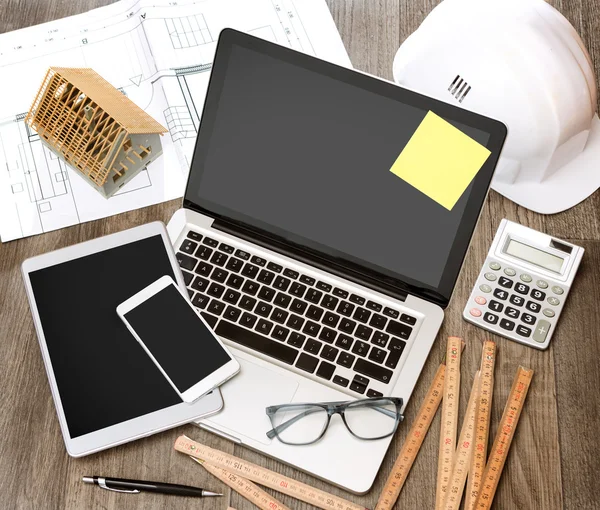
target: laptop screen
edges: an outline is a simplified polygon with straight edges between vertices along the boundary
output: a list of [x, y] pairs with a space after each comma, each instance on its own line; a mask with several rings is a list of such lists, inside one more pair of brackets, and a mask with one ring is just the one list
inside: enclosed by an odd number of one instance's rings
[[[188, 203], [313, 252], [335, 263], [362, 270], [389, 283], [418, 288], [447, 299], [451, 293], [482, 204], [485, 197], [503, 138], [503, 125], [408, 91], [393, 85], [227, 29], [221, 36], [185, 197]], [[450, 210], [390, 170], [430, 110], [471, 138], [494, 151]]]

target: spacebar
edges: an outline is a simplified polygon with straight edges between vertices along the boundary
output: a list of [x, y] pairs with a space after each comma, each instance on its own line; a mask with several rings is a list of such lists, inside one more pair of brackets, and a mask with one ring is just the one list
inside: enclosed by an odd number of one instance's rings
[[221, 320], [215, 330], [216, 334], [234, 342], [265, 354], [288, 364], [293, 364], [297, 356], [298, 351], [279, 342], [274, 341], [224, 320]]

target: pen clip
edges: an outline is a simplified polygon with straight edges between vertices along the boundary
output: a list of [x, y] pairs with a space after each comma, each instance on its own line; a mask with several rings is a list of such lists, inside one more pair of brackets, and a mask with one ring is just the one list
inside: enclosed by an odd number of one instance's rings
[[130, 494], [140, 493], [140, 491], [136, 489], [130, 490], [122, 489], [118, 489], [112, 488], [107, 486], [104, 477], [98, 477], [98, 484], [101, 488], [112, 491], [116, 492], [125, 493], [132, 493]]

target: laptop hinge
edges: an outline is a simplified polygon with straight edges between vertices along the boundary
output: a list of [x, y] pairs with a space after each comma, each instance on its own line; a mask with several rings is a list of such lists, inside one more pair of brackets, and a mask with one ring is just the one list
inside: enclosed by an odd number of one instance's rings
[[259, 234], [244, 227], [238, 224], [234, 224], [217, 218], [211, 227], [224, 232], [225, 232], [297, 260], [308, 264], [335, 275], [389, 296], [393, 298], [405, 302], [408, 295], [408, 292], [395, 286], [389, 285], [374, 278], [321, 257], [314, 253], [305, 251], [294, 246]]

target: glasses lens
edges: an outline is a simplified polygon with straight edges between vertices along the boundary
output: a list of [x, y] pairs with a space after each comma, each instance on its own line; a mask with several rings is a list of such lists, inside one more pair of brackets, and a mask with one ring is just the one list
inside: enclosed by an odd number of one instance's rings
[[271, 417], [272, 427], [276, 429], [277, 435], [282, 442], [299, 445], [315, 442], [321, 435], [327, 426], [328, 416], [326, 410], [318, 406], [308, 404], [295, 406], [285, 407], [278, 410]]
[[388, 399], [375, 399], [369, 400], [358, 401], [352, 404], [345, 410], [344, 415], [348, 428], [357, 436], [364, 439], [375, 439], [385, 437], [394, 433], [396, 429], [398, 421], [398, 415], [395, 403]]

